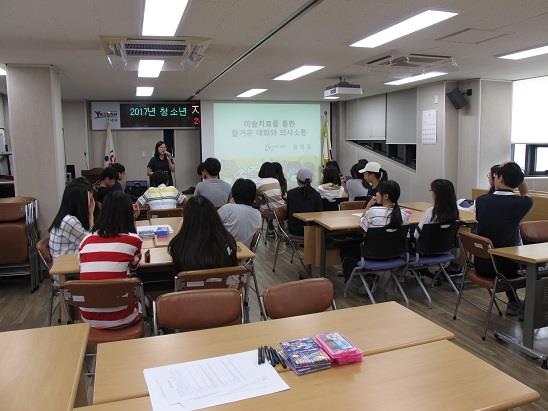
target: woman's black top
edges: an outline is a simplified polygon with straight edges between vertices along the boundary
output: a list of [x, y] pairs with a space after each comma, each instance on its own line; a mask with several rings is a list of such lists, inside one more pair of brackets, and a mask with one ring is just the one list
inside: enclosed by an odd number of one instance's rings
[[[159, 157], [154, 156], [150, 160], [147, 166], [149, 168], [155, 173], [157, 172], [166, 173], [168, 176], [168, 181], [167, 185], [172, 187], [173, 181], [171, 171], [169, 167], [169, 161], [166, 155], [162, 161]], [[152, 187], [152, 180], [153, 179], [149, 178], [149, 182]]]

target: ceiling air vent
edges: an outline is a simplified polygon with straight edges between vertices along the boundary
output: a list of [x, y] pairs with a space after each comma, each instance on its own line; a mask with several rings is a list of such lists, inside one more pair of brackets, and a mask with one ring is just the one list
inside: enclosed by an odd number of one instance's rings
[[373, 59], [367, 59], [356, 62], [355, 65], [365, 67], [368, 71], [391, 72], [409, 72], [429, 70], [444, 68], [446, 70], [455, 71], [458, 66], [451, 56], [422, 54], [415, 53], [407, 54], [403, 54], [395, 52], [389, 52], [388, 54], [382, 55]]
[[128, 71], [133, 71], [138, 69], [138, 63], [140, 59], [163, 59], [164, 63], [163, 70], [170, 71], [180, 70], [184, 68], [185, 63], [189, 63], [196, 68], [204, 58], [206, 50], [210, 42], [210, 38], [196, 37], [154, 38], [136, 38], [114, 37], [101, 36], [101, 41], [108, 60], [111, 65], [116, 68], [121, 68]]

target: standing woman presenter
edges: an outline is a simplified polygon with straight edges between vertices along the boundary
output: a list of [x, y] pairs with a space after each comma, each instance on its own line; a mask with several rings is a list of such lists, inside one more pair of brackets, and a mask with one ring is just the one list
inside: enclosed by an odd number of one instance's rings
[[150, 185], [152, 186], [152, 175], [156, 173], [168, 174], [168, 181], [167, 186], [174, 186], [172, 174], [175, 172], [175, 165], [173, 159], [171, 155], [167, 150], [165, 143], [162, 141], [158, 141], [155, 146], [154, 156], [150, 160], [147, 166], [147, 175], [150, 181]]

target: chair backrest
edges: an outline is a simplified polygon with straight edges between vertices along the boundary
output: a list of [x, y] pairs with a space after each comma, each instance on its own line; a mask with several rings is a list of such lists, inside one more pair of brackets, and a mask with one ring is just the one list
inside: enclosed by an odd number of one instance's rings
[[49, 268], [51, 265], [52, 261], [52, 257], [49, 248], [49, 236], [43, 238], [37, 242], [36, 247], [37, 250], [44, 265]]
[[107, 308], [124, 306], [135, 303], [139, 301], [143, 304], [142, 283], [136, 278], [125, 278], [121, 279], [95, 280], [75, 280], [67, 281], [64, 285], [65, 290], [64, 295], [65, 301], [70, 305], [78, 307], [91, 308]]
[[462, 248], [466, 255], [469, 262], [472, 256], [485, 259], [491, 259], [491, 255], [489, 254], [488, 250], [493, 247], [491, 240], [485, 237], [477, 235], [465, 230], [460, 230], [458, 233]]
[[275, 216], [279, 224], [283, 224], [284, 221], [287, 220], [287, 206], [282, 206], [273, 209], [274, 213]]
[[263, 299], [266, 315], [270, 318], [275, 319], [315, 313], [324, 311], [333, 305], [334, 291], [333, 285], [330, 280], [323, 278], [315, 278], [298, 281], [294, 281], [280, 284], [265, 290], [263, 294]]
[[418, 254], [429, 255], [440, 254], [448, 252], [457, 247], [458, 247], [457, 235], [460, 225], [459, 221], [448, 224], [440, 224], [438, 223], [426, 224], [422, 227], [419, 238], [416, 244], [416, 250]]
[[241, 324], [242, 320], [242, 301], [240, 293], [236, 289], [228, 288], [224, 289], [213, 289], [193, 290], [170, 293], [161, 295], [155, 302], [154, 322], [156, 328], [167, 328], [180, 331], [189, 331]]
[[175, 279], [175, 291], [205, 289], [234, 288], [238, 290], [242, 290], [245, 284], [247, 275], [247, 268], [242, 266], [234, 266], [232, 267], [227, 267], [180, 272]]
[[163, 209], [149, 210], [148, 213], [149, 219], [154, 217], [159, 218], [181, 217], [182, 217], [183, 213], [183, 208], [172, 208], [170, 209]]
[[364, 201], [344, 201], [346, 202], [342, 202], [339, 204], [339, 208], [341, 211], [346, 210], [350, 210], [365, 209], [367, 205], [368, 204]]
[[538, 221], [532, 221], [522, 222], [520, 225], [520, 231], [522, 239], [525, 244], [539, 243], [544, 242], [548, 242], [548, 220], [540, 220]]
[[362, 257], [368, 259], [383, 260], [401, 257], [407, 250], [407, 235], [409, 230], [409, 226], [403, 225], [398, 228], [380, 227], [369, 228], [366, 234], [364, 242], [362, 244]]

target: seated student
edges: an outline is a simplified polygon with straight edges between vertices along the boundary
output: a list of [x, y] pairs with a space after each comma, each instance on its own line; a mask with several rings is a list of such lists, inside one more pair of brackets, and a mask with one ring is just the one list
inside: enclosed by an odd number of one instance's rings
[[54, 260], [61, 255], [72, 254], [77, 253], [80, 243], [93, 227], [95, 202], [91, 192], [91, 186], [87, 180], [83, 183], [81, 179], [68, 184], [65, 188], [58, 212], [49, 228], [49, 246], [51, 255]]
[[[368, 203], [365, 211], [360, 219], [360, 225], [365, 232], [372, 228], [389, 226], [391, 228], [398, 228], [403, 225], [407, 225], [409, 220], [408, 217], [399, 206], [398, 202], [400, 195], [400, 187], [398, 183], [392, 180], [387, 180], [380, 183], [376, 194]], [[359, 247], [354, 247], [347, 251], [342, 261], [343, 274], [346, 282], [359, 259], [361, 251]]]
[[151, 210], [170, 209], [175, 208], [183, 203], [186, 197], [178, 191], [174, 186], [166, 186], [168, 179], [167, 173], [154, 173], [151, 177], [152, 184], [141, 197], [137, 200], [138, 204], [143, 205], [143, 206], [148, 204]]
[[329, 160], [331, 161], [327, 161], [324, 167], [324, 169], [327, 168], [336, 168], [337, 172], [339, 175], [341, 181], [341, 185], [344, 185], [346, 181], [346, 179], [344, 175], [343, 175], [339, 165], [337, 161], [333, 160]]
[[124, 180], [125, 176], [125, 167], [120, 163], [114, 163], [110, 166], [113, 168], [118, 172], [118, 175], [115, 183], [113, 189], [115, 191], [123, 191], [123, 188], [121, 182]]
[[237, 254], [237, 247], [235, 239], [226, 229], [213, 205], [207, 198], [200, 196], [193, 196], [188, 202], [183, 212], [183, 218], [184, 222], [180, 230], [170, 242], [168, 251], [178, 272], [234, 266], [238, 265]]
[[434, 206], [426, 209], [415, 231], [414, 236], [417, 240], [420, 237], [420, 232], [425, 224], [437, 223], [442, 224], [449, 224], [453, 223], [459, 219], [459, 213], [457, 203], [455, 190], [452, 182], [445, 179], [435, 179], [430, 186], [430, 190], [432, 194], [432, 198], [434, 202]]
[[367, 197], [369, 188], [369, 184], [364, 180], [364, 173], [360, 173], [360, 170], [366, 166], [356, 162], [352, 167], [350, 171], [352, 178], [345, 183], [344, 186], [345, 191], [348, 195], [350, 201], [355, 201], [356, 197], [361, 198]]
[[282, 193], [282, 197], [285, 198], [287, 194], [287, 181], [284, 175], [282, 165], [278, 162], [272, 162], [273, 167], [275, 172], [276, 178], [279, 182]]
[[304, 236], [304, 222], [294, 217], [294, 213], [323, 211], [321, 196], [315, 189], [311, 187], [312, 173], [309, 169], [303, 168], [298, 171], [297, 178], [298, 187], [289, 190], [287, 194], [287, 204], [288, 230], [290, 234], [298, 236]]
[[195, 196], [204, 196], [212, 202], [214, 206], [218, 208], [227, 203], [229, 199], [231, 188], [230, 184], [220, 179], [219, 177], [221, 169], [221, 163], [215, 158], [208, 158], [202, 163], [203, 169], [198, 166], [198, 171], [202, 170], [202, 175], [203, 181], [199, 182], [196, 186], [194, 193]]
[[[524, 216], [529, 212], [533, 203], [530, 197], [527, 184], [524, 180], [524, 175], [518, 164], [514, 162], [506, 162], [501, 164], [494, 181], [496, 190], [492, 193], [483, 195], [477, 198], [476, 203], [477, 234], [489, 238], [495, 248], [521, 245], [521, 240], [519, 230], [519, 225]], [[498, 271], [508, 278], [514, 278], [518, 276], [517, 271], [520, 265], [510, 260], [495, 256], [495, 261]], [[490, 260], [475, 258], [474, 265], [479, 275], [491, 278], [495, 276]], [[508, 302], [507, 315], [518, 315], [520, 303], [511, 291], [507, 291]], [[520, 195], [514, 195], [513, 190], [518, 187]]]
[[227, 230], [234, 237], [236, 241], [240, 241], [250, 247], [255, 232], [261, 228], [262, 219], [259, 211], [252, 207], [255, 201], [256, 195], [256, 188], [255, 184], [252, 180], [239, 178], [233, 183], [231, 194], [232, 198], [232, 202], [226, 204], [218, 210], [219, 217]]
[[341, 180], [339, 171], [333, 166], [330, 166], [323, 169], [322, 178], [322, 183], [317, 189], [321, 197], [331, 203], [344, 196], [344, 189], [341, 184]]
[[[131, 270], [137, 267], [141, 258], [141, 249], [142, 241], [136, 233], [135, 222], [135, 210], [129, 196], [122, 192], [113, 192], [106, 197], [103, 205], [101, 214], [91, 234], [85, 237], [80, 246], [79, 255], [81, 280], [98, 280], [127, 278]], [[80, 308], [81, 317], [93, 327], [100, 329], [110, 329], [123, 327], [131, 324], [140, 319], [140, 314], [137, 304], [100, 310]]]
[[260, 207], [261, 211], [281, 207], [285, 205], [282, 195], [282, 190], [279, 182], [276, 176], [276, 172], [273, 164], [269, 162], [266, 162], [261, 165], [258, 175], [259, 178], [255, 180], [257, 191], [257, 198], [261, 204]]
[[375, 197], [380, 182], [388, 180], [388, 175], [385, 170], [381, 168], [380, 164], [376, 162], [368, 162], [363, 169], [359, 170], [360, 173], [364, 173], [364, 178], [370, 185], [368, 192], [368, 197], [372, 198]]
[[110, 193], [114, 191], [114, 186], [117, 180], [118, 176], [118, 171], [110, 166], [103, 169], [100, 176], [100, 184], [95, 194], [95, 199], [98, 203], [102, 204], [106, 196]]
[[496, 164], [491, 167], [489, 172], [487, 176], [490, 188], [488, 193], [491, 194], [495, 192], [496, 190], [495, 185], [495, 181], [497, 174], [500, 169], [501, 165], [500, 164]]

